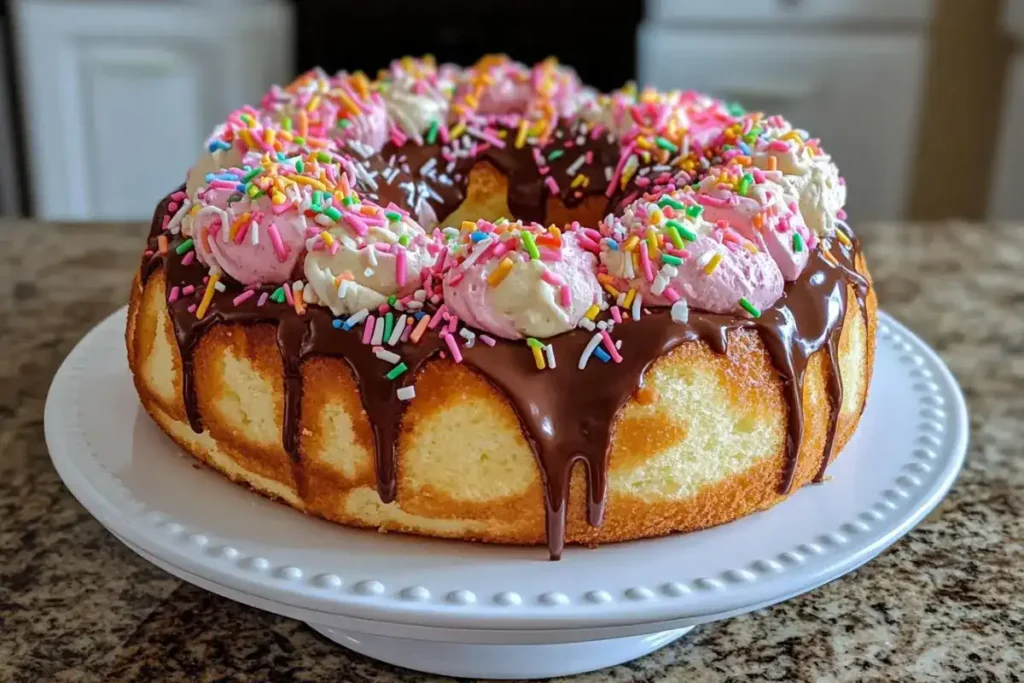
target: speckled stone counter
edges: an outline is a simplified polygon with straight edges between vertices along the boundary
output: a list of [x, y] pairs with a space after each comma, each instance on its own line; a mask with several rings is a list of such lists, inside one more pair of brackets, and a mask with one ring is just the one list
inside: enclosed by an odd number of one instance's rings
[[[964, 386], [971, 414], [971, 446], [966, 468], [945, 502], [905, 539], [856, 572], [798, 599], [724, 622], [698, 627], [681, 641], [634, 663], [577, 678], [590, 682], [760, 680], [797, 681], [1024, 681], [1024, 246], [1024, 226], [880, 225], [860, 229], [883, 307], [937, 348]], [[94, 521], [64, 488], [49, 462], [43, 437], [43, 405], [49, 383], [61, 360], [90, 327], [124, 303], [145, 230], [142, 226], [52, 226], [0, 221], [0, 681], [135, 681], [322, 680], [359, 681], [432, 680], [346, 652], [297, 622], [237, 604], [181, 582], [136, 556]]]

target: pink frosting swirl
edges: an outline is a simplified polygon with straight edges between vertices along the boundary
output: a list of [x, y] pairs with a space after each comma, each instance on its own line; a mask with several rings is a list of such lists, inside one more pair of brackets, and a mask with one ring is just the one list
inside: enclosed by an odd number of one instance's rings
[[[744, 240], [727, 242], [724, 238], [727, 233], [723, 230], [715, 230], [712, 234], [700, 236], [688, 246], [690, 257], [677, 267], [679, 273], [668, 281], [691, 307], [717, 313], [743, 313], [739, 301], [744, 299], [758, 309], [762, 310], [771, 306], [782, 296], [784, 286], [782, 275], [771, 256], [764, 251], [751, 252], [746, 246], [752, 243]], [[640, 291], [645, 292], [644, 302], [653, 305], [671, 305], [674, 301], [662, 290], [655, 295], [651, 282], [640, 280]], [[721, 258], [715, 268], [708, 274], [709, 263], [714, 256]]]
[[649, 87], [638, 93], [632, 86], [606, 94], [590, 96], [585, 91], [579, 100], [581, 116], [587, 121], [604, 125], [625, 145], [642, 135], [678, 139], [688, 148], [703, 149], [720, 136], [723, 129], [734, 121], [723, 102], [705, 94], [694, 91], [657, 92]]
[[207, 188], [197, 203], [194, 214], [186, 225], [186, 233], [191, 235], [199, 258], [205, 264], [218, 267], [229, 276], [244, 285], [287, 282], [305, 252], [305, 220], [301, 214], [293, 210], [275, 215], [272, 203], [265, 195], [255, 200], [246, 197], [233, 203], [227, 202], [234, 190]]
[[311, 147], [325, 147], [327, 139], [334, 138], [343, 142], [354, 141], [369, 148], [371, 152], [378, 152], [389, 139], [388, 117], [385, 104], [379, 93], [372, 90], [370, 82], [361, 72], [353, 73], [339, 72], [332, 77], [320, 69], [313, 69], [283, 88], [275, 86], [263, 97], [263, 107], [278, 121], [305, 139]]
[[348, 217], [353, 211], [341, 203], [342, 198], [355, 197], [353, 190], [357, 185], [352, 161], [331, 156], [323, 160], [315, 153], [278, 160], [255, 151], [246, 155], [241, 166], [221, 170], [203, 187], [199, 189], [182, 223], [182, 232], [193, 239], [198, 256], [202, 262], [217, 268], [244, 285], [284, 283], [297, 273], [312, 239], [341, 222], [356, 222], [363, 230], [369, 224], [383, 221], [380, 207], [370, 207], [374, 215]]
[[575, 71], [550, 59], [538, 63], [530, 68], [503, 55], [493, 55], [484, 58], [464, 72], [455, 92], [456, 115], [472, 112], [485, 116], [519, 114], [534, 118], [570, 117], [575, 114], [579, 106], [583, 87]]
[[717, 313], [747, 314], [743, 301], [758, 309], [769, 307], [782, 296], [784, 282], [782, 274], [771, 255], [746, 238], [729, 224], [711, 224], [700, 216], [703, 210], [690, 190], [684, 190], [665, 195], [656, 202], [643, 198], [626, 207], [622, 216], [602, 225], [601, 261], [609, 275], [626, 283], [623, 287], [640, 292], [644, 305], [667, 306], [683, 297], [691, 307]]
[[807, 227], [795, 201], [787, 199], [785, 189], [771, 178], [782, 174], [734, 166], [712, 169], [700, 183], [694, 199], [704, 207], [703, 217], [710, 222], [727, 224], [756, 245], [771, 255], [786, 281], [796, 280], [807, 264], [810, 251], [818, 240]]

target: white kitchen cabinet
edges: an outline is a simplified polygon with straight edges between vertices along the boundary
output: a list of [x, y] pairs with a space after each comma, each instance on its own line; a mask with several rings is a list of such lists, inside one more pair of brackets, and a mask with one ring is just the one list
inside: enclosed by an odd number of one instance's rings
[[932, 0], [730, 0], [726, 2], [688, 2], [684, 0], [648, 0], [646, 4], [647, 16], [653, 21], [677, 21], [740, 25], [763, 24], [792, 25], [858, 23], [871, 22], [879, 25], [884, 22], [889, 29], [895, 24], [921, 23], [928, 20], [932, 11]]
[[1010, 0], [1007, 6], [1005, 25], [1015, 42], [1015, 53], [1008, 70], [1000, 135], [996, 150], [989, 204], [989, 218], [1010, 221], [1024, 221], [1024, 183], [1021, 179], [1020, 169], [1024, 158], [1024, 0]]
[[254, 103], [272, 82], [284, 82], [292, 76], [292, 29], [288, 6], [277, 2], [157, 2], [135, 3], [76, 0], [20, 0], [14, 7], [29, 170], [35, 215], [50, 220], [132, 220], [149, 218], [156, 201], [183, 180], [212, 128], [244, 101]]
[[901, 218], [905, 212], [917, 139], [916, 124], [925, 69], [927, 28], [934, 10], [934, 0], [738, 0], [726, 3], [695, 3], [672, 0], [646, 0], [646, 20], [640, 27], [637, 41], [639, 81], [665, 89], [693, 89], [705, 91], [753, 110], [780, 114], [822, 140], [823, 147], [833, 155], [849, 185], [848, 211], [853, 221]]
[[854, 220], [885, 219], [902, 216], [908, 188], [924, 48], [922, 40], [903, 36], [840, 36], [805, 33], [784, 36], [753, 31], [693, 31], [649, 26], [643, 27], [638, 41], [640, 78], [659, 87], [702, 90], [750, 109], [783, 116], [822, 140], [823, 147], [833, 155], [849, 186], [848, 212]]

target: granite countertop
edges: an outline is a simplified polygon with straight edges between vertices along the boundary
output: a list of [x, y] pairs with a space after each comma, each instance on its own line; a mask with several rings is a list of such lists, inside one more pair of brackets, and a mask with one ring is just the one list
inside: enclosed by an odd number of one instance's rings
[[[971, 415], [971, 443], [966, 468], [945, 502], [909, 536], [856, 572], [802, 597], [737, 618], [698, 627], [682, 640], [637, 662], [580, 677], [580, 681], [758, 680], [803, 681], [1024, 681], [1024, 317], [1024, 226], [892, 225], [865, 226], [861, 232], [883, 306], [937, 349], [963, 384]], [[43, 404], [51, 378], [65, 355], [89, 328], [124, 303], [145, 233], [142, 225], [56, 226], [0, 220], [0, 681], [156, 680], [430, 680], [425, 676], [380, 664], [332, 644], [301, 623], [234, 603], [178, 580], [135, 555], [95, 522], [65, 489], [49, 462], [43, 437]]]

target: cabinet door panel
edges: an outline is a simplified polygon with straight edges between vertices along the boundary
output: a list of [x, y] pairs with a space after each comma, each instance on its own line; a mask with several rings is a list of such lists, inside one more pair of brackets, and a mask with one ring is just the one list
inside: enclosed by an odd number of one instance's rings
[[54, 220], [148, 219], [157, 200], [183, 180], [211, 129], [234, 108], [257, 99], [272, 82], [281, 82], [291, 75], [290, 24], [287, 6], [272, 1], [253, 3], [244, 14], [232, 4], [204, 6], [202, 17], [180, 2], [115, 3], [83, 0], [22, 0], [14, 4], [34, 209], [38, 217]]
[[203, 52], [151, 46], [113, 47], [95, 45], [82, 48], [71, 57], [77, 66], [82, 100], [81, 120], [87, 131], [85, 146], [90, 171], [86, 184], [90, 214], [113, 219], [131, 219], [149, 212], [164, 192], [182, 181], [183, 173], [195, 160], [199, 144], [205, 135], [204, 122], [210, 119], [203, 111]]
[[934, 0], [731, 0], [727, 2], [682, 2], [678, 0], [647, 0], [647, 13], [651, 19], [670, 22], [700, 22], [749, 26], [752, 22], [763, 23], [771, 22], [815, 24], [845, 22], [882, 22], [925, 23], [933, 11]]
[[659, 27], [643, 27], [639, 41], [640, 79], [660, 87], [703, 90], [751, 109], [782, 114], [796, 125], [810, 131], [835, 158], [850, 186], [849, 211], [854, 220], [899, 218], [903, 214], [911, 159], [916, 142], [914, 130], [922, 71], [922, 42], [914, 37], [832, 36], [819, 32], [814, 35], [727, 31], [720, 32], [671, 30]]

